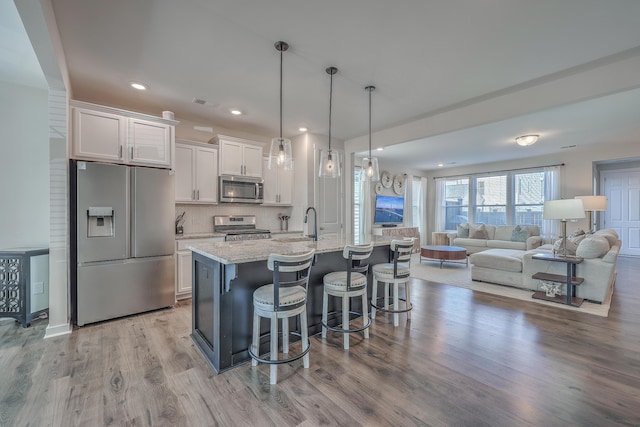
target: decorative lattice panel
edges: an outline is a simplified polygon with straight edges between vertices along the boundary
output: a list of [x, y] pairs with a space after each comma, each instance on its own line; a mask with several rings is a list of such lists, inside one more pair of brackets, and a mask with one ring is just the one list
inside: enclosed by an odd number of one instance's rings
[[8, 313], [15, 312], [20, 312], [22, 301], [20, 281], [22, 273], [22, 258], [0, 258], [0, 312], [4, 312]]

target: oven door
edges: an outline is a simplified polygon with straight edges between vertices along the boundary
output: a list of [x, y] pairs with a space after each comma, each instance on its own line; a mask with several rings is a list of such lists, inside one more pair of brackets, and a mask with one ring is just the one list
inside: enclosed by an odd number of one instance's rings
[[237, 203], [263, 203], [263, 180], [259, 178], [243, 177], [227, 175], [221, 175], [220, 178], [220, 202]]

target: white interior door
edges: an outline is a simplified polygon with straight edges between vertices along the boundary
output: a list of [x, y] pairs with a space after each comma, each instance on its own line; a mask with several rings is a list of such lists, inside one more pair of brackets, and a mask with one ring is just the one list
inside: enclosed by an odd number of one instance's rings
[[622, 242], [620, 255], [627, 255], [640, 256], [640, 168], [601, 172], [601, 185], [608, 200], [607, 210], [605, 211], [603, 228], [614, 228], [619, 235]]
[[[335, 178], [317, 177], [318, 171], [317, 172], [318, 162], [315, 162], [315, 174], [318, 184], [317, 210], [318, 212], [318, 226], [319, 234], [324, 236], [329, 235], [337, 235], [342, 231], [343, 223], [343, 211], [342, 207], [344, 198], [343, 189], [344, 170], [342, 161], [344, 157], [342, 153], [337, 153], [340, 160], [341, 173], [340, 177]], [[316, 154], [316, 159], [319, 159], [319, 149]]]

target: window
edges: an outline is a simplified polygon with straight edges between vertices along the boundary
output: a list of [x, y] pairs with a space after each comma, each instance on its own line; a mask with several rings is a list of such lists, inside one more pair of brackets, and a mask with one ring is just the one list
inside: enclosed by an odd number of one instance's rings
[[444, 184], [445, 212], [445, 230], [455, 230], [458, 224], [468, 222], [469, 208], [469, 181], [468, 177], [463, 179], [458, 179], [446, 180]]
[[531, 224], [539, 226], [542, 230], [545, 225], [542, 216], [544, 200], [556, 200], [559, 186], [557, 166], [543, 168], [472, 176], [441, 179], [436, 202], [439, 207], [437, 222], [439, 231], [448, 230], [455, 230], [458, 224], [468, 222], [501, 225]]
[[544, 201], [544, 172], [534, 172], [530, 173], [520, 173], [514, 174], [514, 224], [533, 224], [542, 227], [544, 222], [542, 216]]
[[474, 222], [495, 225], [507, 225], [507, 175], [500, 176], [480, 177], [475, 179], [476, 188], [475, 197], [475, 209]]

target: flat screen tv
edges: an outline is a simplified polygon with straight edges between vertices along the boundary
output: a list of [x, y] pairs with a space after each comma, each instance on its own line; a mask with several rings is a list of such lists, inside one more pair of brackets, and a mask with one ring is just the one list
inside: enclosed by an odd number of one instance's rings
[[374, 224], [403, 224], [404, 202], [404, 198], [395, 196], [378, 195], [376, 198], [374, 220]]

